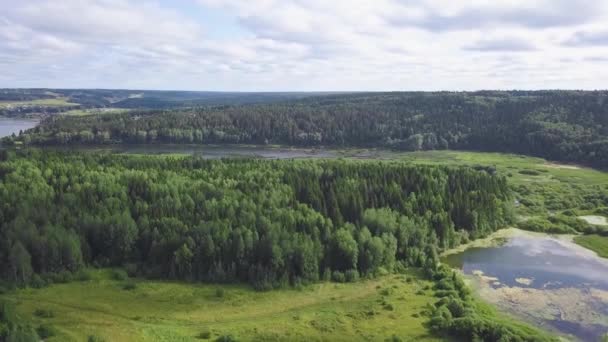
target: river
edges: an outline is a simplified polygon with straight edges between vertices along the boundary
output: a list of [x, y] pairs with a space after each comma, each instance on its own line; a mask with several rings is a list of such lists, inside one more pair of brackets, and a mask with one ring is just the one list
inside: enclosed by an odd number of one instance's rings
[[471, 247], [445, 256], [444, 261], [463, 272], [481, 298], [496, 305], [500, 308], [539, 326], [582, 341], [599, 341], [603, 334], [608, 333], [608, 260], [599, 257], [594, 253], [577, 245], [571, 241], [571, 237], [546, 235], [526, 232], [514, 229], [499, 232], [491, 238], [473, 243]]
[[3, 117], [0, 116], [0, 138], [7, 136], [9, 136], [14, 133], [17, 134], [22, 130], [24, 131], [34, 127], [38, 124], [38, 120], [28, 119], [18, 119]]

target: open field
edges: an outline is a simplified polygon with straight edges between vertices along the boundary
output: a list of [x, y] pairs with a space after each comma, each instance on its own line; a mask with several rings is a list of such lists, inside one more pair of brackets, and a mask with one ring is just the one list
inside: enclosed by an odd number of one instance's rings
[[[123, 290], [124, 282], [111, 280], [109, 270], [92, 271], [94, 280], [55, 285], [42, 289], [24, 289], [5, 297], [16, 302], [18, 310], [24, 317], [34, 317], [34, 324], [48, 323], [57, 328], [57, 335], [48, 341], [84, 341], [93, 334], [108, 341], [196, 341], [201, 333], [209, 332], [209, 339], [214, 340], [219, 336], [231, 335], [240, 340], [300, 340], [304, 341], [325, 340], [382, 340], [396, 335], [404, 340], [429, 341], [440, 340], [429, 335], [423, 324], [426, 318], [420, 315], [427, 303], [437, 301], [432, 296], [432, 290], [424, 290], [430, 283], [422, 280], [415, 274], [386, 276], [376, 279], [347, 284], [321, 283], [297, 289], [256, 292], [249, 287], [236, 285], [207, 285], [150, 281], [138, 281], [135, 290]], [[33, 313], [38, 309], [52, 311], [52, 318], [38, 318]]]
[[128, 109], [114, 108], [94, 108], [90, 109], [75, 109], [67, 111], [62, 113], [62, 115], [80, 116], [91, 115], [115, 114], [123, 113], [128, 111]]
[[52, 99], [41, 99], [26, 101], [0, 101], [0, 108], [14, 107], [35, 106], [44, 106], [57, 107], [70, 106], [79, 105], [76, 103], [72, 103], [68, 102], [66, 98], [54, 98]]

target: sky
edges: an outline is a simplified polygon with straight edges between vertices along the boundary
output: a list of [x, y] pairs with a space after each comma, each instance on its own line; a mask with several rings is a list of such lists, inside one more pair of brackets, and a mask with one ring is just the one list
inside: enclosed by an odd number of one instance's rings
[[608, 1], [596, 0], [226, 0], [0, 0], [0, 87], [99, 88], [231, 91], [366, 91], [516, 89], [606, 89], [608, 77]]

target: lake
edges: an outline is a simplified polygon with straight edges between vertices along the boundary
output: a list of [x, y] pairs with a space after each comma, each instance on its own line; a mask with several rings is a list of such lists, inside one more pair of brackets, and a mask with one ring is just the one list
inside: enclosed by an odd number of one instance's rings
[[38, 124], [38, 120], [28, 119], [17, 119], [4, 117], [0, 117], [0, 138], [7, 136], [9, 136], [14, 133], [18, 135], [20, 130], [26, 130], [34, 127]]
[[602, 335], [608, 332], [608, 260], [600, 258], [594, 253], [575, 244], [567, 237], [557, 237], [520, 231], [515, 229], [510, 229], [482, 242], [478, 242], [463, 251], [444, 256], [444, 261], [463, 272], [471, 282], [472, 286], [483, 299], [496, 305], [506, 311], [545, 328], [585, 341], [599, 341]]

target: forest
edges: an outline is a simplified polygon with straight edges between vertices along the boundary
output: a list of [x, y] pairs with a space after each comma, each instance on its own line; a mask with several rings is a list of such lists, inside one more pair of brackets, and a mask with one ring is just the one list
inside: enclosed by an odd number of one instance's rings
[[584, 164], [599, 168], [608, 168], [608, 91], [481, 91], [477, 92], [437, 92], [332, 94], [260, 104], [208, 106], [169, 110], [136, 109], [128, 113], [79, 116], [52, 116], [44, 120], [41, 125], [20, 135], [3, 139], [5, 144], [37, 144], [182, 143], [277, 144], [298, 146], [377, 147], [410, 151], [452, 149], [517, 153], [538, 156], [553, 160]]
[[[514, 221], [513, 198], [505, 177], [488, 168], [414, 165], [403, 161], [206, 159], [196, 157], [123, 155], [100, 153], [67, 153], [33, 149], [0, 151], [0, 290], [26, 286], [40, 289], [52, 284], [91, 279], [87, 269], [115, 267], [114, 278], [124, 281], [130, 277], [216, 283], [247, 283], [259, 291], [304, 285], [320, 281], [351, 282], [417, 267], [436, 283], [434, 292], [441, 300], [426, 310], [430, 328], [435, 334], [485, 339], [502, 338], [506, 341], [539, 341], [549, 339], [543, 333], [479, 309], [459, 276], [440, 264], [438, 256], [441, 251], [486, 235]], [[52, 327], [42, 325], [36, 329], [22, 323], [9, 302], [0, 302], [0, 339], [31, 341], [53, 334]], [[132, 289], [137, 285], [126, 281], [124, 289]]]
[[505, 179], [485, 171], [459, 167], [412, 166], [401, 162], [317, 161], [208, 160], [191, 157], [145, 157], [104, 154], [68, 154], [33, 150], [19, 152], [3, 150], [0, 166], [0, 261], [0, 274], [6, 283], [38, 287], [76, 273], [84, 266], [124, 266], [130, 273], [153, 278], [219, 282], [248, 282], [259, 290], [329, 279], [341, 282], [409, 266], [434, 266], [438, 251], [487, 234], [512, 221], [512, 199]]

